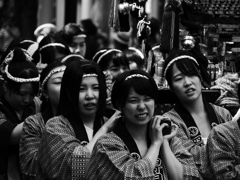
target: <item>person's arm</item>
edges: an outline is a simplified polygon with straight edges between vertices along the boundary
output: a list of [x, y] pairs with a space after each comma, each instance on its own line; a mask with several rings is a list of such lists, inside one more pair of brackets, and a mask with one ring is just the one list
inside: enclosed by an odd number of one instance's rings
[[23, 123], [25, 123], [23, 122], [19, 124], [13, 129], [13, 131], [11, 133], [9, 144], [12, 145], [18, 145], [20, 141], [21, 136], [23, 127]]
[[121, 116], [121, 112], [120, 111], [116, 111], [112, 116], [98, 131], [94, 136], [90, 142], [85, 146], [91, 153], [93, 148], [93, 147], [95, 144], [98, 138], [107, 133], [111, 131], [112, 131], [116, 124], [118, 120]]
[[[207, 156], [214, 176], [216, 180], [225, 179], [240, 179], [240, 164], [238, 160], [239, 159], [239, 155], [237, 150], [239, 147], [239, 142], [237, 141], [240, 135], [239, 130], [228, 128], [231, 126], [224, 126], [220, 125], [213, 129], [208, 138], [207, 145], [206, 144]], [[236, 127], [239, 126], [235, 122]]]

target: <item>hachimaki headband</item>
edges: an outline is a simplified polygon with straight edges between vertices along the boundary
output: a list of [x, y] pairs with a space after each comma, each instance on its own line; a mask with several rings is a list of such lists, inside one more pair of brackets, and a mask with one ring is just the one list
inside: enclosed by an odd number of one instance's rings
[[187, 58], [194, 61], [198, 66], [199, 66], [199, 65], [196, 59], [190, 56], [186, 55], [182, 55], [180, 56], [175, 58], [170, 61], [166, 67], [164, 71], [164, 76], [162, 77], [166, 77], [166, 75], [167, 71], [172, 64], [178, 60]]
[[52, 75], [60, 72], [64, 72], [66, 68], [66, 67], [62, 68], [61, 68], [57, 70], [54, 70], [50, 71], [48, 75], [46, 76], [41, 85], [41, 91], [43, 91], [44, 87], [44, 86], [48, 80]]
[[140, 74], [134, 74], [127, 76], [125, 79], [125, 81], [130, 80], [128, 79], [137, 78], [135, 77], [140, 78], [144, 78], [148, 80], [148, 77], [144, 75]]
[[43, 46], [39, 49], [40, 51], [48, 47], [53, 47], [58, 46], [59, 47], [66, 48], [63, 44], [59, 43], [51, 43], [47, 44]]
[[111, 49], [109, 50], [108, 50], [100, 56], [97, 62], [99, 64], [103, 57], [112, 52], [117, 52], [122, 53], [122, 51], [117, 49]]
[[60, 61], [63, 63], [69, 59], [69, 58], [74, 57], [78, 57], [82, 59], [83, 61], [84, 59], [85, 58], [80, 55], [76, 54], [71, 54], [66, 56]]
[[[7, 64], [6, 65], [5, 69], [5, 73], [7, 77], [8, 78], [13, 81], [16, 82], [20, 83], [35, 82], [39, 82], [40, 78], [40, 74], [38, 77], [32, 78], [27, 78], [29, 79], [23, 78], [15, 77], [10, 74], [8, 70], [10, 61], [13, 59], [14, 54], [14, 50], [12, 50], [6, 57], [3, 63]], [[30, 62], [34, 59], [29, 55], [27, 51], [23, 49], [21, 49], [26, 57], [26, 60]]]

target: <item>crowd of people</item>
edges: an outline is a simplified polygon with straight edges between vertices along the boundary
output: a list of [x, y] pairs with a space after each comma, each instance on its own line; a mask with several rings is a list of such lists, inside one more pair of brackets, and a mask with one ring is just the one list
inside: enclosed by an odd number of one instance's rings
[[50, 23], [40, 27], [34, 32], [36, 36], [36, 41], [18, 38], [13, 40], [1, 58], [0, 103], [0, 180], [32, 180], [89, 179], [94, 180], [131, 179], [192, 180], [196, 179], [223, 180], [240, 178], [240, 159], [238, 135], [240, 134], [240, 121], [236, 116], [232, 121], [232, 115], [228, 110], [207, 101], [202, 94], [202, 90], [208, 83], [208, 79], [201, 56], [193, 52], [177, 49], [172, 51], [167, 55], [162, 56], [164, 63], [162, 74], [171, 90], [177, 97], [176, 103], [170, 111], [160, 114], [156, 110], [158, 98], [158, 86], [154, 77], [157, 70], [155, 66], [160, 57], [159, 42], [151, 42], [152, 55], [149, 55], [152, 63], [150, 72], [146, 70], [146, 54], [138, 47], [128, 47], [124, 49], [109, 46], [105, 37], [99, 35], [92, 50], [88, 38], [89, 34], [81, 24], [69, 23], [58, 31]]

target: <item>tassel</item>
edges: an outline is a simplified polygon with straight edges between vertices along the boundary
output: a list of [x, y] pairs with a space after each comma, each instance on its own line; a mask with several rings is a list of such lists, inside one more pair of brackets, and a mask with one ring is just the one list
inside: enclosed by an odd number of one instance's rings
[[169, 2], [166, 7], [163, 14], [162, 25], [162, 33], [161, 38], [160, 49], [163, 53], [167, 53], [174, 48], [179, 48], [179, 20], [178, 11], [179, 11], [178, 7], [180, 6], [181, 2], [179, 1], [173, 1], [173, 0]]
[[117, 31], [121, 30], [120, 29], [119, 14], [118, 10], [118, 6], [120, 2], [120, 0], [113, 0], [111, 6], [111, 8], [109, 16], [109, 23], [108, 21], [109, 27], [115, 28], [114, 29]]

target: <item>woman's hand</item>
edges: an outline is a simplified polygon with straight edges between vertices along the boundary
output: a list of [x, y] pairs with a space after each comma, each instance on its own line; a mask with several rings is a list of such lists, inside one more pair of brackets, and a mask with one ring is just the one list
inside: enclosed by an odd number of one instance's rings
[[102, 129], [104, 133], [107, 133], [112, 131], [120, 118], [122, 115], [122, 113], [120, 111], [116, 110], [116, 112], [112, 115], [110, 119], [109, 118], [107, 122], [106, 120], [106, 123], [101, 127], [101, 131]]
[[171, 126], [171, 133], [167, 135], [164, 136], [164, 140], [170, 141], [168, 140], [170, 140], [176, 135], [178, 130], [178, 126], [176, 124], [172, 123]]
[[151, 119], [150, 130], [150, 136], [152, 144], [159, 144], [161, 147], [162, 141], [163, 143], [163, 138], [162, 129], [168, 125], [164, 123], [165, 124], [160, 125], [161, 120], [165, 117], [161, 116], [154, 116], [152, 120]]

